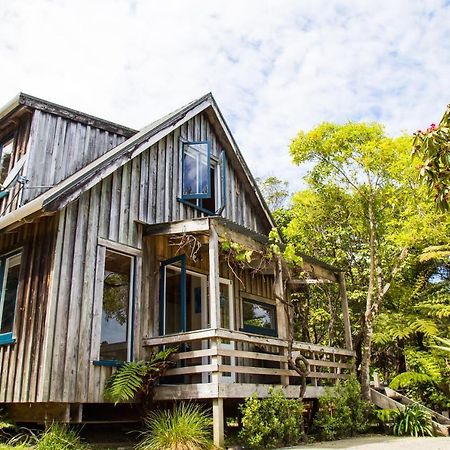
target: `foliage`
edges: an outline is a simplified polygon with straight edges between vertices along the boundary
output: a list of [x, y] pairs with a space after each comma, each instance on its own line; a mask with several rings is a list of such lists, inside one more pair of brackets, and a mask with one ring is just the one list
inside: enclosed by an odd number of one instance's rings
[[282, 446], [294, 445], [300, 442], [303, 436], [303, 405], [301, 401], [296, 399], [287, 399], [281, 389], [277, 390], [270, 390], [269, 397], [260, 399], [255, 395], [245, 399], [245, 403], [240, 406], [240, 410], [242, 414], [242, 429], [238, 435], [249, 448], [258, 449], [274, 448]]
[[145, 395], [150, 394], [153, 386], [157, 380], [172, 364], [170, 360], [172, 354], [178, 350], [174, 348], [168, 348], [152, 355], [148, 361], [140, 361], [124, 363], [108, 378], [105, 387], [104, 395], [106, 399], [113, 401], [117, 403], [134, 399], [139, 392]]
[[36, 446], [36, 450], [79, 450], [88, 449], [88, 445], [83, 444], [77, 432], [71, 429], [65, 424], [54, 423], [42, 433]]
[[172, 411], [163, 410], [151, 412], [145, 419], [145, 425], [146, 429], [141, 433], [141, 440], [135, 450], [205, 450], [213, 448], [211, 437], [211, 432], [212, 420], [209, 414], [201, 409], [199, 405], [193, 404], [180, 403], [175, 406]]
[[257, 178], [256, 180], [263, 196], [270, 210], [273, 212], [277, 210], [286, 206], [286, 202], [289, 196], [288, 182], [280, 179], [275, 176], [268, 176], [264, 178]]
[[438, 126], [432, 123], [426, 131], [419, 131], [415, 134], [413, 144], [413, 154], [421, 158], [422, 162], [419, 166], [419, 172], [420, 176], [434, 193], [435, 202], [438, 208], [445, 210], [449, 210], [450, 188], [450, 106], [449, 104]]
[[333, 388], [327, 388], [325, 393], [319, 400], [320, 409], [314, 421], [314, 426], [318, 431], [319, 435], [326, 440], [332, 440], [361, 433], [366, 431], [368, 426], [368, 416], [370, 408], [369, 403], [362, 399], [361, 394], [361, 386], [355, 377], [350, 379], [340, 382]]
[[394, 411], [393, 416], [393, 431], [395, 435], [400, 436], [433, 436], [433, 430], [430, 415], [416, 404], [405, 406], [404, 410]]

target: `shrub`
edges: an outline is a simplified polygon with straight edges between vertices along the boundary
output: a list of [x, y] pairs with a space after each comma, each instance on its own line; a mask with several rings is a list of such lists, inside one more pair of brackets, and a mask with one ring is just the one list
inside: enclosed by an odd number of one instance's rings
[[393, 418], [394, 425], [393, 426], [393, 431], [395, 435], [400, 436], [405, 436], [405, 435], [418, 437], [419, 436], [433, 436], [433, 431], [431, 417], [428, 413], [415, 404], [404, 407], [404, 410], [398, 411], [394, 411]]
[[363, 400], [361, 394], [361, 387], [356, 378], [351, 378], [342, 382], [338, 382], [334, 388], [327, 388], [324, 395], [319, 400], [319, 411], [314, 421], [314, 426], [317, 430], [321, 438], [328, 440], [332, 440], [365, 432], [368, 427], [368, 417], [370, 409], [369, 403]]
[[88, 446], [82, 443], [78, 433], [64, 424], [54, 423], [42, 433], [36, 446], [36, 450], [84, 450], [89, 448]]
[[270, 389], [268, 398], [259, 399], [256, 394], [246, 399], [244, 403], [239, 407], [242, 414], [242, 427], [239, 436], [248, 447], [253, 449], [262, 448], [272, 448], [296, 444], [300, 442], [303, 436], [303, 405], [301, 401], [296, 399], [287, 399], [281, 389], [277, 390]]
[[151, 412], [146, 418], [144, 423], [146, 428], [141, 434], [141, 441], [136, 445], [136, 450], [208, 450], [212, 448], [211, 432], [212, 420], [209, 414], [203, 410], [199, 405], [180, 403], [174, 407], [172, 411], [163, 410]]

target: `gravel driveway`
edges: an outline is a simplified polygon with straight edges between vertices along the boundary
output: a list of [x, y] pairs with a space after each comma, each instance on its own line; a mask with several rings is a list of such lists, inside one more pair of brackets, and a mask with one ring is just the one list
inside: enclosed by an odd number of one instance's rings
[[421, 438], [405, 437], [383, 436], [368, 436], [329, 442], [324, 442], [312, 444], [293, 447], [289, 447], [289, 449], [303, 449], [307, 450], [312, 449], [330, 450], [343, 449], [366, 450], [450, 450], [450, 437], [427, 437]]

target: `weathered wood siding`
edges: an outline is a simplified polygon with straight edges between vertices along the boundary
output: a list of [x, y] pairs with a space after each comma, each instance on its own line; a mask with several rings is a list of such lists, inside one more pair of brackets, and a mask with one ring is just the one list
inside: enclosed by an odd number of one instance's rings
[[22, 248], [22, 255], [19, 279], [18, 294], [13, 334], [17, 342], [13, 345], [0, 346], [0, 402], [33, 402], [38, 400], [40, 387], [44, 381], [44, 343], [47, 305], [51, 276], [56, 235], [56, 221], [51, 217], [46, 217], [36, 223], [25, 225], [15, 232], [0, 234], [0, 254], [4, 254], [16, 249]]
[[[181, 140], [210, 140], [212, 144], [212, 154], [218, 157], [222, 149], [205, 115], [199, 115], [138, 156], [88, 191], [60, 213], [56, 248], [54, 281], [51, 298], [53, 321], [49, 329], [46, 368], [48, 375], [42, 393], [41, 401], [86, 402], [101, 402], [105, 380], [111, 372], [110, 368], [93, 366], [92, 361], [98, 359], [99, 344], [99, 326], [101, 318], [101, 297], [95, 293], [95, 280], [101, 268], [96, 267], [99, 254], [98, 238], [108, 239], [142, 250], [142, 233], [137, 222], [151, 223], [168, 222], [196, 217], [202, 215], [198, 211], [177, 201], [179, 194]], [[227, 168], [227, 205], [222, 216], [256, 231], [263, 231], [264, 226], [257, 216], [250, 202], [249, 193], [245, 191], [229, 162]], [[135, 344], [138, 351], [143, 333], [147, 334], [149, 330], [140, 330], [140, 308], [155, 308], [148, 301], [148, 297], [141, 299], [141, 289], [136, 294]], [[137, 258], [137, 276], [139, 280], [141, 269], [141, 258]], [[137, 283], [143, 290], [149, 280], [144, 278], [144, 283]]]
[[[32, 116], [31, 112], [26, 112], [10, 123], [7, 127], [0, 132], [0, 139], [2, 140], [12, 135], [14, 139], [14, 147], [10, 162], [10, 170], [17, 162], [21, 157], [29, 152], [28, 148]], [[20, 204], [23, 194], [21, 191], [22, 186], [17, 183], [10, 189], [10, 192], [8, 196], [0, 200], [0, 216], [8, 213], [18, 208]], [[20, 172], [23, 173], [24, 169]]]
[[29, 148], [29, 157], [25, 174], [30, 180], [23, 196], [23, 201], [25, 204], [49, 188], [35, 188], [39, 186], [54, 186], [103, 154], [123, 142], [126, 137], [50, 113], [35, 109], [32, 121]]

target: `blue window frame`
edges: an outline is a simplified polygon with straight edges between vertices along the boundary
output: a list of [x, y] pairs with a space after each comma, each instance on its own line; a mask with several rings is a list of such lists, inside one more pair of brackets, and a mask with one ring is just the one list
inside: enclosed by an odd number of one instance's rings
[[119, 365], [124, 361], [132, 361], [134, 309], [134, 297], [135, 287], [134, 282], [135, 258], [131, 255], [111, 250], [107, 248], [105, 252], [102, 307], [100, 348], [99, 361], [94, 361], [95, 365], [110, 366]]
[[[160, 303], [159, 326], [159, 334], [164, 335], [187, 331], [187, 310], [186, 287], [186, 255], [180, 255], [161, 262], [160, 273]], [[179, 270], [175, 270], [172, 266], [176, 265]]]
[[0, 259], [0, 284], [1, 288], [0, 305], [0, 345], [11, 344], [15, 342], [13, 335], [18, 289], [20, 277], [21, 257], [21, 252], [15, 252], [15, 253], [3, 256]]
[[183, 143], [182, 176], [182, 199], [202, 199], [210, 198], [212, 194], [211, 177], [211, 159], [210, 146], [208, 141], [202, 141], [198, 142], [187, 142]]
[[178, 198], [179, 201], [194, 208], [207, 215], [220, 215], [225, 207], [226, 199], [226, 155], [224, 150], [220, 153], [220, 160], [211, 156], [209, 141], [201, 141], [199, 142], [184, 142], [182, 145], [182, 161], [181, 198]]

